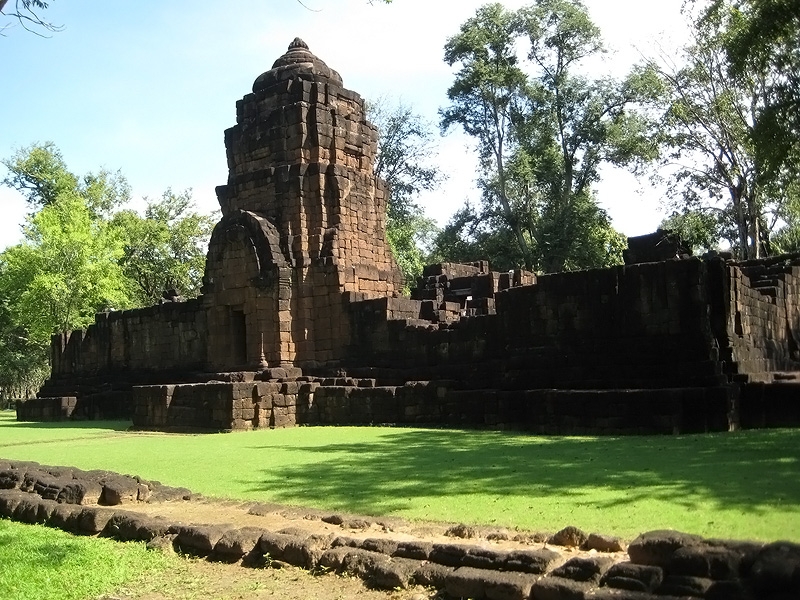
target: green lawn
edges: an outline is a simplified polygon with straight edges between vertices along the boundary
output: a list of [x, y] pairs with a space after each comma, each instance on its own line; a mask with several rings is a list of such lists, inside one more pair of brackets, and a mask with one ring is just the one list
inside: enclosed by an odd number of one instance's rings
[[800, 540], [800, 430], [770, 430], [691, 436], [635, 437], [543, 437], [501, 432], [409, 428], [309, 427], [228, 434], [182, 435], [127, 433], [121, 423], [45, 424], [15, 423], [12, 413], [0, 413], [0, 457], [87, 468], [105, 468], [181, 486], [212, 496], [270, 501], [355, 512], [553, 531], [571, 523], [587, 530], [631, 538], [647, 529], [672, 528], [714, 537]]
[[54, 599], [63, 600], [80, 600], [94, 597], [131, 581], [163, 570], [176, 560], [155, 552], [148, 552], [143, 544], [121, 543], [108, 539], [82, 538], [41, 526], [24, 525], [0, 519], [0, 597], [4, 600]]

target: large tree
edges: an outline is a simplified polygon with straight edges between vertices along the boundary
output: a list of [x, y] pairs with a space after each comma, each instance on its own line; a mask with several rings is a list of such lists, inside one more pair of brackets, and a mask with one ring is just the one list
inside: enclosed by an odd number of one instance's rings
[[9, 172], [1, 184], [16, 190], [23, 196], [30, 209], [35, 211], [54, 203], [63, 194], [75, 194], [83, 198], [87, 206], [96, 217], [108, 216], [116, 209], [130, 201], [130, 187], [126, 179], [119, 171], [113, 172], [104, 169], [78, 177], [69, 170], [60, 151], [52, 141], [43, 143], [35, 143], [27, 147], [18, 149], [11, 158], [1, 160]]
[[800, 172], [800, 4], [795, 0], [713, 0], [704, 18], [712, 21], [727, 17], [730, 26], [724, 45], [729, 63], [728, 74], [735, 79], [746, 80], [754, 70], [764, 74], [764, 105], [754, 125], [754, 146], [766, 177], [781, 177], [784, 170], [790, 169], [795, 180]]
[[432, 126], [428, 123], [408, 105], [402, 102], [393, 103], [384, 97], [367, 104], [368, 117], [379, 130], [378, 153], [374, 167], [375, 175], [385, 181], [388, 187], [387, 218], [387, 238], [394, 255], [404, 275], [407, 290], [421, 274], [426, 257], [426, 248], [436, 229], [435, 223], [425, 215], [424, 211], [417, 201], [420, 193], [433, 190], [440, 184], [443, 178], [435, 164], [436, 152]]
[[[471, 228], [485, 237], [500, 226], [511, 233], [519, 263], [534, 270], [555, 271], [606, 265], [618, 261], [624, 240], [613, 229], [607, 214], [598, 205], [591, 186], [599, 180], [599, 168], [605, 163], [625, 165], [654, 156], [654, 148], [646, 136], [647, 122], [630, 108], [652, 92], [653, 78], [649, 71], [636, 71], [624, 83], [608, 79], [591, 80], [581, 74], [582, 61], [602, 51], [600, 32], [590, 19], [584, 5], [576, 0], [542, 0], [516, 11], [509, 11], [499, 4], [484, 5], [445, 46], [445, 61], [461, 66], [448, 93], [451, 105], [442, 111], [442, 126], [445, 130], [457, 124], [476, 139], [482, 170], [479, 178], [484, 197]], [[518, 56], [524, 41], [529, 44], [527, 56]]]
[[671, 58], [663, 57], [657, 64], [664, 83], [662, 133], [666, 151], [662, 162], [673, 170], [668, 190], [678, 213], [706, 212], [721, 225], [717, 235], [726, 240], [741, 258], [757, 258], [770, 251], [770, 236], [792, 204], [792, 195], [796, 192], [794, 167], [783, 159], [770, 163], [769, 152], [759, 149], [765, 115], [770, 115], [771, 87], [776, 79], [775, 65], [760, 61], [748, 62], [731, 77], [730, 44], [741, 32], [746, 23], [740, 10], [730, 2], [719, 2], [714, 11], [706, 11], [693, 19], [694, 39], [684, 52], [681, 63], [675, 64]]
[[515, 40], [517, 36], [517, 15], [496, 2], [480, 8], [476, 14], [462, 25], [459, 33], [448, 40], [445, 46], [445, 60], [449, 66], [459, 64], [460, 68], [452, 85], [448, 90], [449, 106], [441, 111], [441, 127], [444, 133], [454, 125], [460, 125], [467, 134], [474, 137], [482, 171], [481, 182], [496, 177], [490, 202], [494, 215], [501, 217], [513, 236], [518, 250], [528, 268], [533, 264], [531, 245], [515, 212], [507, 189], [506, 164], [513, 149], [513, 130], [515, 117], [521, 112], [518, 107], [521, 103], [527, 82], [526, 75], [518, 65], [519, 61], [515, 49]]
[[114, 216], [111, 223], [123, 241], [123, 253], [120, 260], [123, 272], [133, 285], [135, 302], [140, 305], [149, 305], [157, 302], [165, 290], [174, 289], [184, 296], [193, 297], [199, 295], [205, 263], [205, 250], [215, 221], [210, 217], [195, 211], [190, 189], [178, 195], [168, 189], [159, 200], [148, 202], [143, 216], [130, 209], [121, 211]]
[[66, 194], [30, 217], [24, 229], [24, 241], [20, 244], [9, 248], [2, 254], [3, 276], [0, 290], [16, 323], [24, 327], [34, 342], [49, 342], [51, 334], [85, 327], [93, 321], [96, 312], [112, 308], [127, 308], [131, 303], [127, 290], [128, 286], [119, 263], [122, 253], [122, 242], [106, 222], [96, 220], [81, 197]]
[[32, 145], [3, 162], [10, 171], [3, 183], [22, 193], [31, 210], [23, 231], [23, 242], [4, 251], [0, 257], [0, 391], [32, 389], [46, 371], [47, 351], [51, 334], [87, 327], [97, 311], [148, 305], [157, 300], [165, 288], [177, 288], [185, 295], [197, 295], [204, 262], [204, 253], [211, 227], [211, 219], [194, 211], [189, 192], [177, 195], [168, 190], [160, 200], [149, 202], [144, 216], [120, 208], [130, 197], [130, 187], [122, 174], [104, 171], [79, 177], [70, 172], [58, 149], [52, 143]]
[[[26, 329], [15, 321], [9, 309], [9, 298], [0, 292], [0, 399], [32, 397], [39, 388], [48, 374], [48, 346], [40, 343], [32, 342]], [[6, 278], [3, 272], [5, 267], [0, 253], [0, 282]]]

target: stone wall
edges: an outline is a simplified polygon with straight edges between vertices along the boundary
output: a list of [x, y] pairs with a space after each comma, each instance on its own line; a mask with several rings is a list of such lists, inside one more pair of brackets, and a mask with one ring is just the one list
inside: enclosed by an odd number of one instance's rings
[[[521, 377], [539, 387], [561, 387], [568, 384], [586, 388], [651, 387], [689, 385], [716, 385], [722, 382], [708, 313], [709, 297], [718, 290], [710, 290], [706, 262], [696, 260], [670, 261], [597, 270], [538, 276], [536, 284], [510, 288], [493, 295], [494, 307], [482, 316], [458, 317], [460, 305], [455, 306], [456, 319], [433, 322], [423, 319], [424, 303], [400, 299], [371, 300], [353, 303], [355, 331], [348, 368], [367, 367], [423, 369], [424, 373], [448, 373], [448, 367], [468, 364], [474, 367], [465, 376], [492, 379], [500, 366], [510, 385]], [[448, 302], [439, 306], [449, 311]]]
[[127, 372], [158, 371], [165, 372], [182, 372], [202, 369], [205, 361], [207, 332], [205, 314], [198, 299], [185, 302], [166, 303], [136, 310], [98, 313], [93, 324], [86, 329], [53, 336], [51, 347], [51, 382], [73, 376], [95, 376], [101, 374], [112, 374], [116, 377]]
[[800, 266], [793, 264], [797, 259], [781, 257], [774, 257], [769, 259], [727, 265], [727, 287], [724, 291], [722, 311], [726, 318], [724, 331], [719, 332], [722, 355], [728, 366], [728, 370], [736, 379], [744, 381], [770, 381], [770, 373], [784, 371], [797, 371], [800, 366]]
[[573, 390], [536, 389], [524, 390], [460, 389], [454, 381], [412, 382], [396, 386], [380, 386], [372, 379], [303, 377], [299, 380], [278, 382], [216, 383], [133, 387], [134, 426], [146, 429], [225, 431], [310, 425], [436, 425], [517, 430], [543, 434], [608, 434], [612, 435], [694, 433], [729, 430], [730, 397], [726, 388], [667, 388], [655, 390]]

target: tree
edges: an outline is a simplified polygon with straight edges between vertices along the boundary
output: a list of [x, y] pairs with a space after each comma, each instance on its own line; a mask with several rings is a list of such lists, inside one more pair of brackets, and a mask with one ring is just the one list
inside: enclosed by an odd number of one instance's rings
[[64, 195], [28, 219], [22, 244], [8, 248], [3, 254], [4, 268], [2, 291], [15, 322], [24, 327], [34, 342], [48, 343], [53, 333], [83, 328], [94, 321], [94, 313], [111, 308], [128, 308], [131, 304], [127, 291], [127, 283], [118, 262], [122, 254], [122, 243], [115, 231], [104, 222], [96, 220], [80, 196]]
[[143, 217], [131, 210], [124, 210], [114, 215], [111, 223], [123, 241], [123, 252], [120, 262], [123, 272], [133, 285], [135, 302], [139, 305], [151, 305], [158, 301], [165, 290], [175, 289], [185, 296], [194, 297], [199, 294], [205, 263], [205, 251], [214, 223], [212, 217], [196, 213], [189, 189], [178, 195], [167, 189], [160, 200], [148, 201]]
[[104, 170], [79, 177], [70, 172], [57, 148], [50, 143], [21, 150], [4, 163], [10, 170], [4, 183], [23, 193], [32, 211], [23, 230], [24, 241], [0, 254], [0, 391], [35, 388], [45, 371], [51, 334], [87, 327], [97, 311], [147, 305], [157, 300], [165, 288], [177, 288], [187, 295], [197, 295], [204, 264], [204, 251], [211, 229], [211, 218], [194, 212], [189, 191], [176, 195], [168, 190], [159, 201], [149, 202], [143, 218], [133, 211], [118, 209], [130, 196], [130, 189], [124, 177]]
[[779, 253], [795, 253], [800, 252], [800, 179], [796, 179], [788, 184], [789, 188], [786, 193], [787, 201], [782, 204], [780, 215], [780, 223], [770, 240], [771, 246], [774, 252]]
[[434, 239], [432, 253], [433, 261], [467, 263], [480, 259], [488, 259], [493, 268], [503, 271], [517, 268], [524, 262], [513, 233], [502, 221], [489, 214], [483, 214], [467, 203], [453, 215], [447, 224]]
[[709, 250], [716, 249], [720, 239], [729, 239], [730, 224], [723, 213], [714, 212], [697, 209], [681, 212], [675, 211], [659, 225], [659, 229], [675, 232], [684, 241], [691, 247], [693, 254], [697, 254]]
[[130, 185], [119, 171], [113, 173], [105, 169], [78, 177], [69, 170], [58, 148], [51, 142], [20, 149], [9, 159], [2, 161], [10, 172], [2, 183], [22, 193], [33, 213], [53, 205], [65, 196], [80, 197], [93, 219], [114, 227], [115, 234], [122, 242], [124, 250], [119, 259], [130, 288], [131, 300], [138, 306], [151, 305], [160, 298], [164, 290], [175, 288], [188, 297], [198, 295], [204, 266], [205, 250], [213, 225], [211, 217], [195, 212], [190, 190], [178, 195], [167, 189], [159, 201], [148, 201], [144, 217], [130, 209], [121, 210], [131, 199]]
[[448, 90], [450, 106], [441, 111], [441, 127], [443, 133], [454, 125], [460, 125], [467, 134], [475, 138], [482, 172], [496, 174], [497, 179], [491, 203], [498, 206], [506, 226], [511, 231], [525, 265], [531, 268], [533, 260], [530, 244], [512, 207], [507, 190], [506, 164], [512, 140], [514, 118], [520, 112], [518, 108], [527, 82], [526, 76], [519, 67], [514, 48], [517, 25], [515, 13], [508, 11], [499, 3], [482, 6], [474, 16], [461, 26], [460, 33], [448, 40], [445, 46], [445, 62], [452, 67], [458, 62], [461, 66], [453, 84]]
[[727, 47], [742, 25], [741, 14], [728, 4], [713, 13], [706, 13], [695, 20], [695, 40], [685, 51], [685, 65], [678, 67], [664, 58], [658, 67], [664, 83], [662, 131], [664, 145], [668, 150], [662, 162], [675, 168], [669, 191], [679, 211], [715, 211], [718, 223], [733, 223], [735, 233], [729, 240], [733, 249], [742, 259], [757, 258], [769, 252], [770, 233], [780, 222], [783, 206], [789, 202], [792, 191], [790, 170], [768, 168], [757, 148], [759, 123], [767, 108], [769, 81], [773, 78], [771, 65], [751, 64], [735, 78], [730, 77]]
[[[655, 149], [647, 136], [648, 122], [629, 108], [652, 95], [654, 75], [646, 70], [636, 71], [624, 82], [605, 80], [592, 81], [578, 74], [581, 61], [603, 50], [598, 28], [592, 24], [584, 7], [578, 0], [540, 0], [513, 13], [496, 3], [481, 8], [445, 46], [445, 61], [462, 66], [447, 94], [452, 104], [441, 113], [443, 131], [457, 124], [476, 139], [481, 165], [482, 208], [472, 214], [478, 222], [470, 228], [484, 236], [498, 227], [510, 230], [520, 264], [531, 270], [557, 271], [607, 265], [620, 260], [624, 240], [611, 226], [609, 216], [598, 206], [591, 187], [599, 178], [601, 164], [627, 165], [655, 157]], [[521, 38], [530, 43], [525, 71], [518, 52]]]
[[113, 210], [130, 201], [130, 187], [126, 179], [118, 170], [115, 174], [103, 168], [96, 173], [89, 173], [80, 178], [69, 171], [60, 151], [53, 142], [45, 142], [18, 149], [12, 157], [1, 162], [10, 171], [1, 184], [16, 190], [22, 194], [30, 208], [35, 211], [53, 203], [63, 194], [76, 194], [83, 198], [91, 212], [96, 216], [108, 216]]
[[[0, 14], [17, 19], [24, 29], [37, 35], [45, 37], [47, 36], [39, 31], [40, 30], [47, 32], [56, 32], [61, 31], [63, 27], [44, 20], [39, 14], [39, 12], [48, 8], [49, 2], [45, 2], [41, 0], [15, 0], [13, 10], [7, 10], [8, 0], [0, 0]], [[4, 35], [4, 31], [11, 25], [6, 24], [0, 28], [0, 35]]]
[[387, 239], [404, 277], [407, 289], [421, 275], [426, 256], [423, 248], [427, 247], [436, 229], [435, 223], [426, 216], [416, 200], [420, 192], [434, 190], [444, 178], [433, 164], [436, 153], [431, 126], [402, 101], [390, 106], [388, 99], [382, 98], [367, 105], [367, 115], [379, 131], [378, 150], [374, 168], [375, 175], [386, 182], [388, 190], [387, 213]]
[[[14, 322], [8, 307], [8, 298], [0, 294], [0, 399], [19, 398], [31, 397], [40, 387], [49, 373], [48, 364], [48, 347], [41, 344], [31, 343], [26, 331], [23, 327]], [[0, 254], [0, 281], [4, 280], [2, 256]]]
[[800, 5], [794, 0], [714, 0], [703, 17], [707, 20], [718, 20], [732, 14], [728, 35], [724, 42], [729, 75], [738, 80], [746, 80], [753, 71], [765, 74], [763, 94], [764, 104], [754, 124], [753, 138], [754, 148], [766, 178], [781, 177], [784, 170], [789, 169], [794, 180], [800, 175], [800, 34]]

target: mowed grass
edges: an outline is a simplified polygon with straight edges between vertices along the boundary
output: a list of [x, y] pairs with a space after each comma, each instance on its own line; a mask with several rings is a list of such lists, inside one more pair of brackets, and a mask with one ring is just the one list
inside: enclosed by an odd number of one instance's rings
[[125, 424], [84, 423], [76, 425], [16, 423], [12, 412], [0, 415], [0, 457], [93, 469], [109, 469], [186, 487], [209, 496], [278, 502], [342, 511], [490, 525], [552, 532], [566, 525], [631, 538], [646, 530], [669, 528], [715, 537], [800, 541], [800, 430], [765, 430], [690, 436], [631, 437], [544, 437], [505, 432], [375, 427], [306, 427], [225, 434], [179, 435], [124, 432]]
[[109, 539], [82, 538], [41, 526], [24, 525], [0, 519], [0, 597], [4, 600], [83, 600], [117, 588], [131, 581], [166, 570], [176, 559], [154, 552], [148, 552], [143, 544], [121, 544]]

